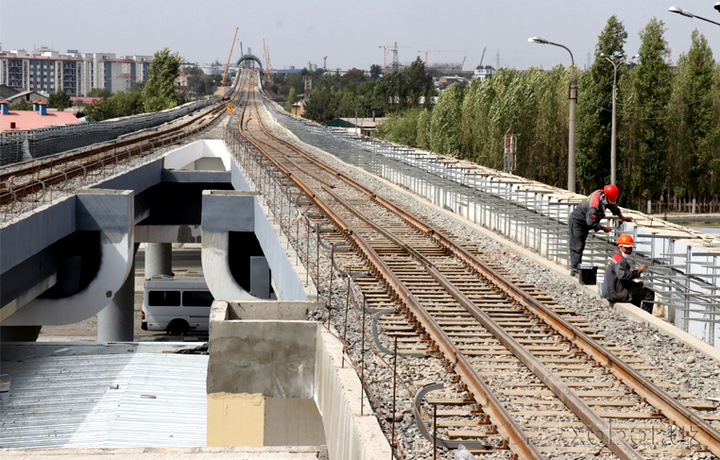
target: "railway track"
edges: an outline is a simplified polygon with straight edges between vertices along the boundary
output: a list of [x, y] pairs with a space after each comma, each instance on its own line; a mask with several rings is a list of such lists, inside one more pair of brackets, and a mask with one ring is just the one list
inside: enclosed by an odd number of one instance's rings
[[12, 165], [0, 169], [0, 210], [11, 210], [20, 202], [46, 203], [53, 189], [64, 190], [73, 180], [80, 179], [84, 182], [87, 178], [104, 177], [106, 168], [116, 168], [154, 153], [156, 148], [161, 148], [180, 143], [211, 126], [226, 110], [222, 103], [207, 108], [156, 128], [149, 129], [144, 132], [124, 136], [114, 141], [94, 145], [84, 148]]
[[[246, 104], [235, 129], [254, 152], [242, 161], [260, 189], [269, 189], [275, 204], [280, 190], [332, 249], [332, 262], [359, 290], [365, 308], [377, 317], [379, 347], [410, 356], [423, 356], [431, 367], [444, 369], [414, 394], [415, 416], [428, 441], [452, 450], [462, 443], [478, 455], [505, 452], [516, 458], [572, 457], [585, 454], [632, 458], [676, 458], [702, 452], [720, 456], [720, 433], [711, 425], [720, 421], [720, 412], [697, 395], [665, 391], [673, 386], [631, 349], [616, 346], [588, 326], [586, 319], [554, 302], [550, 295], [505, 273], [500, 265], [444, 230], [422, 221], [325, 163], [269, 132], [254, 83], [247, 79]], [[289, 216], [285, 225], [287, 233], [297, 232], [297, 220]], [[316, 261], [317, 282], [321, 284], [318, 254]], [[332, 295], [332, 269], [328, 292]], [[304, 246], [310, 261], [310, 244]], [[283, 221], [281, 196], [279, 218]]]

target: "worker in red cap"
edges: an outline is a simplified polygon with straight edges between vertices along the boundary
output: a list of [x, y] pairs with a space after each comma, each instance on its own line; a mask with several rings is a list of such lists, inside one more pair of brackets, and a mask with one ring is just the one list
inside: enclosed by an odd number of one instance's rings
[[628, 301], [652, 315], [653, 303], [656, 294], [650, 289], [645, 287], [639, 279], [642, 272], [649, 267], [643, 263], [636, 269], [632, 269], [629, 260], [634, 248], [634, 241], [631, 235], [623, 234], [617, 239], [618, 252], [610, 258], [605, 270], [604, 280], [602, 284], [602, 297], [614, 302], [623, 302]]
[[624, 217], [619, 207], [615, 204], [619, 193], [618, 188], [614, 185], [605, 185], [603, 189], [594, 191], [577, 206], [571, 214], [569, 221], [569, 243], [571, 276], [575, 276], [582, 261], [582, 257], [588, 235], [591, 230], [597, 231], [602, 230], [607, 233], [611, 231], [610, 227], [601, 225], [600, 221], [605, 218], [605, 208], [609, 209], [612, 213], [624, 221], [632, 221], [631, 217]]

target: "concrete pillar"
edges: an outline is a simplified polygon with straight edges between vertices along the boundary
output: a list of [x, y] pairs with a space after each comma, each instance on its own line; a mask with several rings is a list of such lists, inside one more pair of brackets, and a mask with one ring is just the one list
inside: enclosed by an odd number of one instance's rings
[[135, 243], [130, 272], [122, 286], [118, 290], [110, 303], [102, 310], [98, 313], [97, 340], [98, 343], [118, 342], [129, 342], [134, 340], [135, 295], [135, 257], [139, 244]]
[[148, 278], [155, 275], [172, 275], [172, 247], [171, 243], [146, 243], [145, 250], [145, 277]]
[[270, 271], [268, 263], [265, 257], [259, 256], [250, 256], [250, 292], [255, 296], [264, 299], [269, 299], [271, 283]]

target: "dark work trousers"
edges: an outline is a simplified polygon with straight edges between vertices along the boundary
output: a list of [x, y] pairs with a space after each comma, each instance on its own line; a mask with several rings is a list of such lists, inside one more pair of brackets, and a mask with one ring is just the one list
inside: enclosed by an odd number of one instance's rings
[[569, 221], [569, 241], [570, 263], [570, 267], [573, 272], [578, 270], [578, 266], [581, 264], [583, 252], [585, 248], [586, 242], [590, 229], [584, 222], [571, 218]]
[[[647, 312], [652, 314], [653, 310], [653, 303], [655, 296], [655, 292], [633, 281], [627, 281], [626, 286], [630, 292], [629, 302]], [[641, 301], [645, 301], [644, 305]]]

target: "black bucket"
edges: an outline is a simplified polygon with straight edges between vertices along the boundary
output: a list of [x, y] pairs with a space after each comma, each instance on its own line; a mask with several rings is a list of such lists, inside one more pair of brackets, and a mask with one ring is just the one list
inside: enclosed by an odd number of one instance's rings
[[580, 284], [585, 285], [595, 285], [597, 280], [597, 266], [590, 264], [580, 264], [578, 267], [578, 277]]

